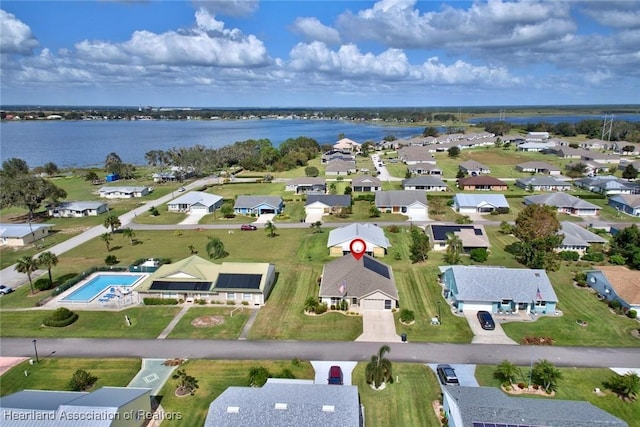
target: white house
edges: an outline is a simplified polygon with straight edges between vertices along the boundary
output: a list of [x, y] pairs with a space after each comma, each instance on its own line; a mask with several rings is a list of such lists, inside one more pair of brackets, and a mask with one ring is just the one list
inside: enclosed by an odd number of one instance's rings
[[16, 247], [25, 246], [49, 235], [50, 228], [54, 226], [51, 224], [9, 224], [5, 223], [0, 225], [0, 246], [11, 246]]
[[437, 177], [433, 176], [419, 176], [406, 179], [402, 181], [402, 186], [404, 190], [421, 190], [425, 191], [434, 192], [448, 191], [448, 187], [446, 183], [441, 179]]
[[211, 213], [222, 206], [223, 200], [222, 196], [199, 191], [191, 191], [173, 200], [168, 203], [168, 210], [172, 212], [183, 212], [205, 214]]
[[453, 208], [458, 212], [463, 214], [468, 213], [488, 213], [495, 210], [501, 209], [509, 209], [509, 205], [504, 195], [500, 194], [470, 194], [460, 193], [453, 196]]
[[390, 242], [386, 237], [382, 228], [370, 223], [354, 223], [349, 225], [331, 230], [329, 234], [327, 246], [331, 256], [342, 256], [351, 253], [350, 243], [357, 238], [362, 239], [365, 243], [365, 253], [375, 257], [384, 256], [387, 252], [387, 248], [391, 246]]
[[83, 201], [75, 202], [69, 201], [71, 202], [61, 202], [48, 207], [48, 215], [52, 217], [75, 217], [96, 216], [108, 211], [108, 206], [106, 202], [96, 201]]
[[100, 197], [109, 198], [134, 198], [143, 197], [147, 195], [152, 191], [151, 187], [120, 186], [119, 186], [117, 187], [103, 187], [99, 189], [99, 193]]

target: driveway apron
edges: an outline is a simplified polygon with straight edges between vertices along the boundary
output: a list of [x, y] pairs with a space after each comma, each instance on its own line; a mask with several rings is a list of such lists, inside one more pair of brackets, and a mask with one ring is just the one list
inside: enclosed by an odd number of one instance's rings
[[396, 334], [394, 318], [392, 312], [387, 310], [362, 310], [363, 324], [363, 334], [356, 339], [356, 341], [383, 342], [401, 342], [400, 337]]

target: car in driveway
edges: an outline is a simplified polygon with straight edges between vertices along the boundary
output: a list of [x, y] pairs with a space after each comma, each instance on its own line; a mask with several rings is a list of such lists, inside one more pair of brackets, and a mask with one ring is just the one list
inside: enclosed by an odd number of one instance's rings
[[251, 224], [244, 224], [239, 228], [243, 231], [253, 231], [257, 230], [257, 227]]
[[478, 311], [477, 316], [478, 319], [482, 328], [486, 330], [494, 330], [495, 328], [495, 324], [493, 319], [491, 315], [488, 311]]
[[13, 289], [4, 285], [0, 285], [0, 295], [5, 295], [10, 293], [13, 292]]
[[328, 384], [333, 385], [343, 385], [343, 374], [342, 370], [340, 366], [331, 366], [329, 370], [328, 379]]
[[438, 364], [436, 370], [437, 375], [442, 385], [459, 385], [459, 381], [454, 369], [450, 365], [446, 364]]

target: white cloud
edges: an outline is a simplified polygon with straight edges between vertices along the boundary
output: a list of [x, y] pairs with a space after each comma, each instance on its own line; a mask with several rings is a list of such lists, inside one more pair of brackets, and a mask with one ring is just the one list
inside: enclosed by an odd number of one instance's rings
[[191, 2], [199, 8], [205, 9], [213, 15], [220, 15], [236, 17], [248, 16], [254, 13], [259, 7], [259, 0], [197, 0]]
[[640, 28], [640, 1], [634, 1], [629, 0], [625, 1], [588, 2], [586, 2], [582, 5], [585, 13], [602, 25], [614, 28], [636, 29]]
[[32, 33], [30, 27], [21, 21], [12, 14], [0, 9], [0, 51], [4, 54], [16, 54], [27, 55], [31, 54], [33, 49], [38, 47], [39, 43]]
[[340, 44], [341, 41], [339, 33], [336, 29], [323, 25], [316, 17], [298, 17], [289, 29], [295, 33], [303, 37], [307, 41], [319, 41], [331, 45]]

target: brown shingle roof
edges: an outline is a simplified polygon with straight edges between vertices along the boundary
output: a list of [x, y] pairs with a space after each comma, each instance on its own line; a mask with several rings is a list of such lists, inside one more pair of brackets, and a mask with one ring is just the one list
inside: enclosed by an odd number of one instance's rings
[[631, 270], [625, 267], [617, 266], [598, 266], [597, 269], [601, 271], [606, 277], [609, 282], [614, 289], [617, 295], [621, 297], [625, 301], [630, 304], [640, 304], [640, 271]]

